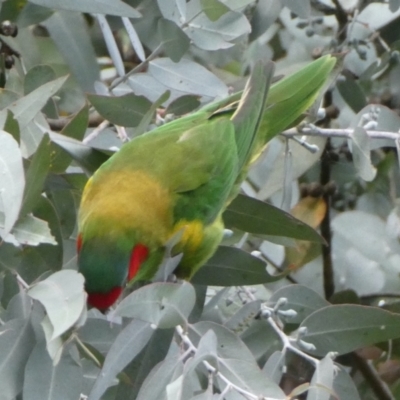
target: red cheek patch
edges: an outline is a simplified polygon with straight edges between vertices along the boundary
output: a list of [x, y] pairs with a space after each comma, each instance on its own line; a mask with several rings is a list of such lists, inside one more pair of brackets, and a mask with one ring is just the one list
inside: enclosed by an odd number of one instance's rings
[[77, 238], [76, 244], [77, 252], [79, 253], [81, 249], [82, 245], [82, 237], [80, 233]]
[[134, 278], [140, 268], [142, 264], [147, 258], [149, 253], [149, 249], [145, 246], [141, 244], [137, 244], [134, 248], [132, 252], [129, 265], [128, 280], [129, 281]]
[[109, 308], [112, 304], [114, 304], [120, 295], [122, 291], [122, 287], [114, 287], [110, 292], [106, 293], [88, 293], [88, 297], [87, 302], [92, 306], [100, 310], [105, 310]]

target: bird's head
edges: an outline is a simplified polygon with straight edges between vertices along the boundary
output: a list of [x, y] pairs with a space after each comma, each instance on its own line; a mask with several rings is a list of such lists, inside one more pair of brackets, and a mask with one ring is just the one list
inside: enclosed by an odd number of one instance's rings
[[88, 294], [88, 304], [102, 310], [109, 308], [119, 297], [127, 282], [137, 278], [146, 279], [146, 270], [151, 271], [156, 267], [160, 257], [160, 252], [148, 245], [121, 237], [115, 238], [111, 235], [95, 236], [87, 238], [84, 234], [80, 233], [77, 239], [78, 262], [79, 270], [85, 277], [85, 288]]

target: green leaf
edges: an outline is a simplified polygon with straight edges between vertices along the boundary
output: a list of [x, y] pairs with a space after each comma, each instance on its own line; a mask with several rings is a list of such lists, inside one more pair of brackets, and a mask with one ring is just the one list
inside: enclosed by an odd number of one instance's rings
[[106, 356], [103, 367], [90, 393], [89, 398], [92, 400], [98, 400], [112, 383], [117, 374], [120, 372], [137, 356], [150, 340], [154, 331], [150, 323], [137, 320], [132, 320], [120, 333], [115, 340]]
[[210, 260], [206, 262], [190, 280], [195, 284], [217, 286], [231, 286], [252, 285], [276, 281], [284, 276], [271, 276], [266, 270], [266, 266], [265, 262], [240, 249], [224, 246], [220, 246]]
[[332, 388], [335, 374], [334, 364], [331, 355], [328, 355], [318, 362], [311, 380], [310, 385], [307, 396], [307, 400], [330, 400], [333, 392]]
[[28, 94], [34, 90], [47, 83], [56, 79], [56, 74], [52, 67], [48, 65], [37, 65], [29, 70], [24, 79], [24, 91], [25, 95]]
[[389, 8], [392, 13], [397, 11], [400, 7], [400, 0], [389, 0]]
[[83, 168], [86, 173], [90, 175], [94, 173], [109, 157], [102, 152], [91, 148], [72, 138], [67, 137], [56, 133], [51, 131], [50, 136], [52, 142], [56, 144], [65, 151]]
[[217, 0], [202, 0], [200, 1], [203, 11], [211, 21], [216, 21], [225, 14], [231, 10], [226, 6], [226, 5], [221, 2]]
[[167, 283], [154, 283], [143, 287], [135, 291], [120, 302], [115, 311], [115, 315], [134, 318], [150, 322], [160, 328], [169, 328], [174, 327], [179, 324], [185, 324], [195, 304], [195, 289], [187, 282], [183, 282], [179, 284]]
[[18, 120], [21, 130], [27, 126], [46, 104], [49, 98], [55, 94], [63, 85], [69, 76], [65, 76], [54, 80], [45, 84], [34, 90], [27, 95], [17, 100], [10, 105], [9, 108], [13, 113], [16, 120]]
[[370, 154], [370, 140], [368, 135], [364, 128], [360, 127], [356, 127], [353, 132], [351, 136], [352, 142], [352, 149], [354, 165], [358, 172], [361, 178], [367, 181], [372, 181], [375, 177], [377, 172], [371, 161]]
[[79, 329], [79, 338], [84, 342], [90, 345], [100, 352], [103, 355], [107, 354], [116, 337], [121, 331], [122, 327], [117, 324], [110, 324], [106, 319], [94, 318], [88, 318], [84, 326]]
[[25, 365], [31, 352], [35, 342], [35, 335], [29, 319], [15, 319], [3, 324], [0, 328], [0, 371], [1, 393], [2, 399], [13, 399], [21, 392], [23, 384]]
[[128, 127], [134, 127], [138, 126], [140, 122], [149, 110], [152, 104], [149, 100], [142, 96], [136, 96], [133, 92], [125, 95], [114, 97], [99, 95], [89, 94], [88, 98], [91, 103], [99, 113], [102, 116], [107, 120], [117, 125]]
[[[44, 84], [56, 79], [56, 74], [54, 70], [48, 65], [37, 65], [30, 69], [26, 75], [24, 79], [24, 91], [25, 95], [29, 93], [38, 88]], [[55, 103], [53, 99], [49, 99], [46, 104], [43, 108], [43, 112], [47, 117], [52, 118], [58, 118], [58, 114], [57, 109]]]
[[336, 363], [335, 367], [336, 371], [333, 385], [333, 389], [336, 394], [340, 400], [361, 400], [355, 382], [346, 370], [342, 367], [339, 367]]
[[162, 362], [167, 356], [175, 331], [172, 327], [171, 329], [159, 329], [155, 330], [145, 348], [141, 352], [124, 370], [124, 373], [130, 378], [130, 382], [120, 384], [116, 399], [114, 400], [136, 400], [139, 391], [147, 377], [156, 366], [157, 364]]
[[50, 200], [53, 205], [57, 215], [60, 229], [61, 237], [65, 239], [69, 239], [73, 233], [76, 223], [76, 218], [78, 206], [78, 197], [75, 190], [67, 189], [56, 189], [58, 190], [46, 191], [47, 198]]
[[170, 58], [159, 58], [149, 63], [149, 72], [156, 80], [170, 88], [186, 93], [194, 95], [207, 96], [214, 99], [215, 97], [224, 98], [228, 95], [228, 87], [217, 77], [205, 68], [199, 64], [187, 59], [181, 59], [179, 63], [174, 63]]
[[19, 14], [18, 17], [18, 26], [21, 30], [21, 28], [29, 27], [31, 25], [36, 25], [40, 23], [50, 17], [54, 13], [51, 9], [30, 3], [26, 3], [26, 4]]
[[18, 217], [22, 203], [25, 180], [22, 162], [22, 156], [18, 144], [15, 140], [9, 133], [0, 130], [0, 171], [1, 175], [0, 186], [0, 208], [4, 213], [4, 224], [0, 229], [0, 234], [3, 239], [5, 239], [11, 230]]
[[[50, 35], [69, 67], [76, 80], [85, 91], [94, 91], [94, 82], [99, 79], [99, 68], [93, 46], [87, 31], [86, 22], [84, 16], [75, 11], [57, 11], [43, 23]], [[58, 1], [59, 3], [71, 5], [71, 2]], [[83, 5], [88, 3], [77, 1]], [[54, 4], [54, 0], [50, 1]], [[94, 12], [99, 13], [99, 11]]]
[[7, 306], [6, 314], [2, 314], [2, 321], [8, 321], [19, 318], [25, 319], [29, 317], [31, 311], [32, 305], [31, 299], [27, 295], [25, 289], [20, 289], [19, 293], [12, 297]]
[[15, 140], [19, 143], [20, 143], [20, 130], [18, 122], [14, 117], [13, 113], [9, 110], [7, 109], [6, 114], [7, 112], [7, 116], [4, 125], [4, 131], [11, 134]]
[[263, 368], [263, 372], [271, 379], [276, 383], [279, 384], [281, 381], [282, 376], [285, 369], [285, 354], [277, 350], [269, 357]]
[[42, 341], [37, 343], [30, 356], [25, 369], [25, 374], [23, 390], [23, 398], [26, 400], [35, 400], [39, 399], [46, 400], [74, 400], [78, 399], [81, 393], [83, 379], [82, 371], [82, 367], [76, 363], [69, 353], [64, 351], [58, 363], [55, 366], [47, 351], [45, 342]]
[[218, 369], [217, 339], [216, 335], [212, 329], [210, 329], [202, 335], [199, 341], [197, 346], [197, 350], [185, 371], [186, 375], [194, 371], [197, 366], [204, 361], [208, 362], [213, 366]]
[[223, 216], [224, 223], [227, 228], [235, 228], [247, 232], [258, 235], [281, 236], [310, 241], [318, 243], [323, 243], [323, 239], [316, 230], [282, 210], [269, 204], [247, 196], [239, 195], [232, 202], [224, 213]]
[[[248, 34], [252, 31], [248, 20], [242, 12], [233, 11], [229, 11], [224, 14], [216, 21], [211, 21], [203, 11], [199, 1], [192, 1], [187, 4], [187, 17], [186, 19], [188, 26], [185, 31], [195, 45], [201, 49], [211, 51], [230, 48], [234, 45], [234, 40]], [[231, 5], [230, 1], [228, 4]]]
[[[218, 364], [219, 366], [218, 371], [228, 378], [231, 382], [252, 393], [256, 393], [260, 396], [270, 397], [278, 399], [284, 399], [285, 395], [278, 385], [263, 375], [252, 354], [246, 346], [236, 335], [226, 328], [213, 322], [204, 321], [195, 324], [190, 327], [190, 336], [195, 346], [200, 340], [209, 330], [213, 331], [217, 338]], [[220, 390], [224, 390], [224, 384], [221, 384]]]
[[282, 0], [282, 4], [287, 7], [294, 13], [299, 17], [304, 19], [308, 19], [311, 11], [310, 0]]
[[[36, 246], [42, 243], [47, 243], [51, 244], [56, 245], [57, 243], [48, 226], [48, 223], [32, 215], [28, 215], [17, 221], [17, 222], [12, 229], [11, 233], [14, 239], [20, 244], [34, 246]], [[4, 226], [3, 223], [4, 219], [3, 218], [4, 214], [0, 212], [0, 229]], [[7, 242], [15, 243], [8, 238], [3, 239]]]
[[254, 300], [256, 301], [251, 301], [245, 304], [234, 314], [224, 323], [225, 327], [237, 334], [239, 334], [247, 328], [250, 322], [256, 317], [260, 310], [261, 306], [261, 300]]
[[52, 340], [65, 332], [75, 324], [84, 310], [86, 301], [86, 297], [83, 286], [84, 282], [83, 276], [75, 271], [71, 270], [63, 270], [53, 274], [46, 279], [36, 284], [28, 291], [28, 295], [34, 299], [39, 301], [45, 308], [53, 327]]
[[80, 0], [68, 0], [68, 2], [61, 0], [31, 0], [30, 2], [41, 6], [53, 9], [57, 9], [74, 11], [78, 11], [84, 13], [94, 13], [133, 18], [140, 18], [141, 14], [129, 5], [120, 0], [113, 0], [111, 3], [107, 0], [93, 0], [87, 3]]
[[[63, 257], [67, 255], [64, 252], [64, 245], [61, 227], [61, 221], [54, 206], [47, 196], [41, 196], [39, 201], [33, 210], [34, 217], [40, 219], [41, 224], [46, 225], [43, 229], [45, 238], [41, 238], [41, 243], [36, 249], [42, 258], [43, 267], [46, 264], [46, 269], [54, 272], [60, 270], [64, 263]], [[56, 240], [57, 244], [55, 247], [53, 242], [49, 243], [48, 237]], [[70, 212], [75, 212], [75, 206]]]
[[[88, 126], [89, 114], [89, 109], [86, 103], [74, 116], [65, 126], [59, 134], [81, 141], [85, 134]], [[52, 172], [60, 173], [64, 172], [69, 165], [71, 161], [71, 156], [63, 150], [58, 146], [52, 142], [51, 149], [51, 163], [50, 167]]]
[[[288, 323], [299, 324], [308, 316], [317, 310], [328, 306], [331, 304], [313, 290], [305, 286], [295, 284], [297, 285], [290, 285], [279, 289], [270, 297], [269, 302], [275, 305], [281, 298], [285, 298], [287, 301], [279, 307], [279, 310], [286, 311], [291, 309], [297, 312], [297, 316], [286, 319]], [[283, 314], [280, 318], [284, 318]]]
[[323, 308], [316, 311], [310, 315], [302, 322], [301, 327], [306, 329], [306, 333], [300, 339], [315, 346], [315, 350], [307, 350], [308, 352], [322, 357], [330, 351], [338, 352], [340, 354], [345, 354], [363, 347], [400, 337], [400, 316], [378, 308], [355, 305], [335, 305]]
[[167, 19], [161, 18], [160, 17], [157, 27], [159, 39], [167, 56], [174, 62], [179, 62], [190, 46], [190, 40], [188, 37], [176, 23]]
[[165, 394], [165, 388], [170, 382], [175, 372], [182, 364], [179, 354], [169, 354], [165, 359], [154, 368], [147, 377], [140, 389], [139, 393], [136, 400], [158, 400], [164, 398]]
[[197, 96], [189, 95], [185, 95], [176, 99], [170, 103], [166, 110], [166, 114], [173, 114], [179, 116], [186, 114], [194, 110], [200, 106], [200, 102]]
[[167, 90], [153, 103], [140, 122], [137, 127], [134, 131], [135, 135], [139, 135], [146, 132], [147, 131], [150, 124], [153, 119], [155, 114], [160, 106], [169, 99], [170, 95], [170, 91]]
[[43, 190], [43, 186], [47, 175], [50, 164], [50, 141], [49, 136], [45, 133], [32, 159], [26, 175], [26, 182], [22, 207], [20, 212], [20, 216], [24, 216], [31, 212], [35, 206]]
[[357, 113], [367, 105], [367, 101], [364, 93], [359, 84], [351, 77], [347, 76], [344, 81], [338, 81], [336, 85], [340, 93], [344, 100], [351, 109], [356, 113]]

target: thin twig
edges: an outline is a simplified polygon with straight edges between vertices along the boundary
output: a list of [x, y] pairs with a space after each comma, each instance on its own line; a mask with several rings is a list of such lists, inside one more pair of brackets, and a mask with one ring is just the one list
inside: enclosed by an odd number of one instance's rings
[[316, 367], [318, 365], [319, 361], [319, 360], [305, 353], [293, 345], [291, 341], [286, 335], [280, 328], [272, 316], [271, 316], [266, 319], [269, 324], [277, 334], [279, 337], [283, 345], [282, 353], [284, 354], [287, 350], [289, 350], [310, 362], [312, 364]]
[[82, 350], [95, 364], [95, 365], [101, 369], [102, 367], [101, 363], [100, 362], [96, 357], [89, 349], [80, 339], [75, 333], [73, 336], [73, 338]]
[[85, 144], [89, 143], [92, 140], [99, 135], [100, 132], [107, 128], [110, 124], [110, 122], [106, 120], [104, 120], [94, 129], [93, 130], [88, 136], [83, 139], [82, 143]]
[[[330, 207], [331, 197], [329, 193], [324, 193], [323, 197], [326, 207], [326, 211], [323, 219], [320, 225], [321, 234], [326, 243], [321, 245], [323, 265], [323, 281], [324, 291], [326, 299], [330, 299], [335, 290], [334, 281], [334, 273], [331, 250], [332, 242], [331, 224], [330, 215]], [[330, 171], [331, 167], [329, 153], [331, 147], [329, 138], [321, 158], [320, 183], [323, 188], [330, 180]]]
[[116, 87], [122, 83], [124, 83], [129, 77], [137, 72], [141, 71], [143, 68], [149, 64], [149, 62], [156, 58], [161, 52], [163, 48], [162, 44], [160, 44], [146, 59], [131, 70], [123, 76], [117, 79], [110, 85], [109, 90], [110, 91], [111, 91]]
[[[300, 136], [305, 135], [309, 136], [330, 137], [351, 138], [353, 133], [354, 129], [350, 128], [343, 129], [325, 128], [321, 128], [313, 126], [311, 127], [306, 127], [300, 130], [293, 128], [285, 131], [281, 134], [287, 137]], [[400, 140], [400, 133], [396, 132], [369, 130], [365, 130], [370, 139], [379, 139]]]
[[379, 400], [395, 400], [395, 398], [390, 391], [386, 384], [382, 381], [374, 368], [364, 359], [355, 353], [352, 353], [352, 359], [353, 363], [363, 376], [365, 380], [371, 388], [374, 393]]
[[[238, 386], [232, 382], [224, 375], [214, 367], [207, 361], [203, 361], [203, 364], [206, 368], [208, 372], [216, 376], [222, 380], [227, 386], [223, 391], [224, 392], [229, 388], [228, 390], [235, 390], [242, 395], [248, 399], [253, 400], [260, 400], [260, 397]], [[197, 349], [190, 339], [187, 334], [182, 327], [178, 325], [175, 329], [180, 338], [187, 348], [187, 350], [191, 350], [191, 352], [196, 353]], [[267, 400], [277, 400], [269, 397], [262, 397], [262, 399]]]

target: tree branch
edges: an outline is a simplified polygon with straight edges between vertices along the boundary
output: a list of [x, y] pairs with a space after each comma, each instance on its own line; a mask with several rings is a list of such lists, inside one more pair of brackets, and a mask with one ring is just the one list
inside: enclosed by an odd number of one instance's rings
[[[306, 136], [315, 136], [333, 138], [331, 137], [351, 138], [353, 133], [354, 129], [350, 128], [343, 129], [325, 128], [321, 128], [314, 126], [309, 126], [299, 130], [294, 128], [287, 130], [282, 133], [285, 137]], [[369, 130], [365, 130], [370, 139], [379, 139], [400, 140], [400, 133], [396, 132], [381, 131]]]

